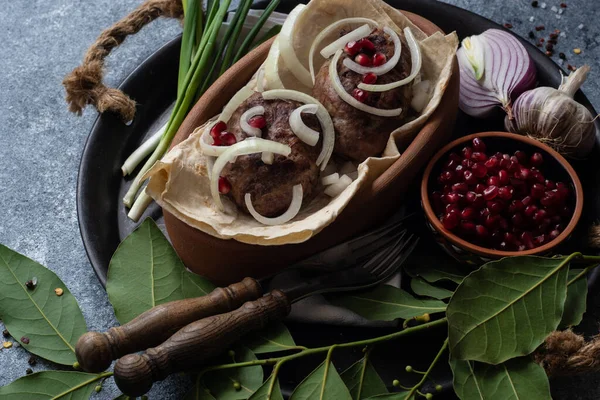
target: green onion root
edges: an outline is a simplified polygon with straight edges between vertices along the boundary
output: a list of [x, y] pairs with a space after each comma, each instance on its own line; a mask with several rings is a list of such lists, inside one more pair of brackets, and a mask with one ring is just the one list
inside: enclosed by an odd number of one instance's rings
[[124, 177], [131, 174], [140, 163], [144, 159], [155, 150], [159, 143], [161, 138], [165, 132], [167, 127], [167, 123], [158, 130], [147, 140], [130, 155], [123, 164], [121, 168]]

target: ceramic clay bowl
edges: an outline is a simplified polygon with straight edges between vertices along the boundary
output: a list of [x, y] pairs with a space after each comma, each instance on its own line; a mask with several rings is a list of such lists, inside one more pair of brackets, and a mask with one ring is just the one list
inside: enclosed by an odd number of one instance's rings
[[[441, 149], [428, 164], [421, 183], [421, 196], [422, 204], [430, 229], [434, 232], [437, 242], [451, 255], [458, 260], [471, 264], [480, 264], [503, 257], [521, 255], [541, 255], [549, 253], [569, 237], [579, 221], [583, 207], [583, 189], [577, 174], [567, 160], [548, 146], [528, 137], [504, 132], [486, 132], [466, 136], [453, 141]], [[570, 198], [567, 204], [574, 211], [566, 227], [559, 236], [539, 247], [530, 250], [520, 251], [503, 251], [486, 248], [473, 244], [445, 229], [434, 211], [430, 201], [430, 194], [438, 186], [437, 179], [450, 152], [459, 151], [470, 144], [475, 137], [482, 138], [487, 148], [486, 152], [488, 155], [498, 152], [507, 153], [511, 155], [518, 150], [523, 150], [529, 157], [535, 152], [541, 153], [544, 161], [540, 169], [546, 178], [556, 182], [563, 182], [570, 186], [571, 191]]]
[[[168, 212], [164, 211], [164, 221], [173, 245], [181, 259], [189, 269], [219, 284], [226, 284], [237, 281], [247, 276], [260, 277], [269, 275], [304, 258], [337, 244], [383, 221], [399, 207], [407, 187], [438, 148], [449, 140], [458, 110], [459, 79], [456, 61], [453, 74], [440, 105], [399, 159], [370, 185], [366, 185], [351, 201], [346, 208], [331, 225], [304, 243], [275, 246], [262, 246], [246, 244], [233, 240], [223, 240], [200, 231], [179, 220]], [[186, 139], [196, 128], [221, 111], [230, 98], [248, 81], [266, 58], [272, 41], [258, 47], [237, 63], [218, 79], [192, 109], [173, 140], [172, 147]], [[407, 17], [428, 35], [441, 31], [437, 26], [422, 17], [406, 12]]]

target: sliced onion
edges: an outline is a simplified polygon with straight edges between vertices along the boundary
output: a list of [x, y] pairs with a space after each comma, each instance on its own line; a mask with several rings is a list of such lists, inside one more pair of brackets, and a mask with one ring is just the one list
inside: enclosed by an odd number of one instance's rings
[[331, 61], [329, 68], [330, 80], [331, 78], [333, 88], [341, 99], [350, 105], [360, 110], [370, 114], [385, 117], [393, 117], [401, 115], [402, 111], [402, 108], [390, 109], [389, 110], [372, 107], [358, 101], [354, 97], [347, 93], [341, 83], [337, 69], [337, 64], [342, 53], [342, 50], [338, 50]]
[[333, 174], [329, 175], [322, 178], [321, 180], [321, 184], [324, 186], [326, 186], [338, 183], [340, 179], [338, 172]]
[[348, 184], [340, 182], [337, 183], [329, 186], [324, 190], [325, 194], [331, 197], [336, 197], [344, 191], [348, 186]]
[[412, 89], [412, 93], [411, 106], [415, 111], [420, 112], [425, 108], [429, 100], [429, 91], [432, 83], [428, 80], [419, 82], [413, 85]]
[[[314, 86], [315, 79], [314, 56], [316, 49], [320, 44], [324, 38], [332, 32], [336, 30], [341, 26], [347, 24], [354, 24], [363, 23], [370, 24], [373, 26], [378, 26], [377, 22], [373, 20], [365, 18], [347, 18], [335, 22], [328, 26], [322, 31], [319, 33], [313, 42], [309, 51], [309, 64], [310, 72], [313, 84]], [[336, 52], [334, 51], [328, 56], [323, 57], [328, 58]]]
[[266, 100], [271, 100], [280, 99], [296, 101], [307, 104], [316, 104], [318, 108], [316, 115], [320, 122], [323, 133], [323, 148], [317, 159], [316, 164], [321, 166], [321, 171], [324, 170], [328, 163], [333, 152], [335, 141], [335, 135], [333, 122], [330, 115], [321, 103], [311, 96], [308, 95], [301, 92], [284, 89], [275, 89], [263, 93], [263, 98]]
[[346, 175], [351, 178], [353, 181], [357, 179], [358, 177], [358, 171], [355, 171]]
[[212, 172], [216, 158], [211, 156], [206, 156], [206, 165], [207, 173], [209, 180], [211, 180], [212, 174]]
[[274, 154], [271, 152], [263, 152], [261, 156], [261, 159], [263, 163], [271, 166], [274, 160]]
[[316, 114], [318, 109], [318, 105], [314, 104], [306, 104], [294, 110], [290, 115], [289, 120], [290, 126], [295, 135], [302, 141], [310, 146], [314, 146], [318, 143], [320, 134], [319, 132], [312, 129], [306, 125], [304, 123], [301, 117], [301, 113], [306, 112], [304, 113]]
[[322, 49], [320, 53], [323, 57], [327, 59], [331, 57], [337, 50], [344, 49], [346, 44], [352, 41], [357, 41], [367, 36], [371, 33], [372, 29], [368, 24], [365, 24], [360, 27], [341, 37], [333, 42]]
[[373, 73], [379, 76], [384, 74], [392, 70], [399, 63], [402, 48], [401, 47], [401, 42], [399, 37], [395, 31], [387, 27], [383, 27], [384, 32], [391, 36], [394, 44], [394, 54], [387, 62], [382, 65], [374, 67], [365, 67], [360, 65], [354, 61], [349, 58], [344, 59], [343, 64], [349, 69], [357, 73], [362, 74]]
[[256, 106], [249, 109], [243, 113], [240, 119], [240, 126], [243, 131], [249, 135], [256, 137], [262, 137], [262, 130], [258, 128], [249, 125], [248, 120], [255, 116], [260, 115], [264, 115], [265, 110], [263, 106]]
[[263, 92], [264, 90], [264, 80], [265, 68], [264, 66], [260, 68], [257, 75], [257, 79], [256, 90], [259, 92]]
[[340, 177], [340, 181], [339, 182], [340, 184], [344, 184], [345, 186], [349, 186], [352, 182], [353, 180], [348, 175], [344, 175]]
[[300, 4], [291, 11], [278, 36], [279, 38], [279, 49], [286, 66], [300, 82], [309, 88], [313, 86], [312, 80], [309, 72], [301, 63], [297, 56], [293, 47], [293, 37], [292, 33], [296, 20], [302, 12], [305, 6], [306, 5]]
[[210, 131], [218, 121], [215, 121], [207, 126], [200, 138], [200, 146], [202, 150], [203, 155], [208, 156], [219, 156], [228, 149], [228, 146], [217, 146], [213, 145], [214, 139], [210, 135]]
[[250, 140], [245, 140], [227, 147], [227, 150], [222, 153], [216, 160], [212, 169], [210, 180], [211, 182], [211, 194], [215, 203], [222, 212], [224, 207], [219, 194], [218, 185], [218, 181], [223, 168], [236, 157], [255, 153], [270, 152], [282, 155], [287, 157], [291, 152], [291, 148], [289, 146], [273, 141], [257, 138]]
[[224, 108], [222, 112], [219, 117], [219, 120], [227, 123], [233, 114], [242, 103], [255, 93], [254, 91], [245, 86], [244, 86], [234, 95]]
[[272, 226], [276, 225], [280, 225], [289, 221], [297, 215], [302, 205], [303, 193], [302, 185], [299, 184], [294, 186], [292, 191], [293, 195], [291, 203], [287, 211], [278, 217], [270, 218], [260, 215], [253, 207], [250, 193], [245, 193], [245, 203], [251, 215], [259, 222], [263, 224]]
[[404, 30], [405, 37], [406, 37], [411, 57], [411, 74], [402, 80], [386, 84], [369, 84], [361, 83], [357, 86], [360, 89], [372, 92], [382, 92], [394, 89], [405, 85], [413, 81], [420, 71], [422, 64], [422, 56], [419, 44], [409, 28], [407, 26]]
[[343, 164], [339, 171], [340, 174], [347, 174], [349, 173], [357, 170], [357, 168], [351, 161], [347, 161], [347, 162]]
[[467, 64], [471, 67], [473, 74], [476, 80], [480, 80], [483, 76], [484, 70], [485, 45], [481, 36], [479, 35], [473, 35], [475, 36], [468, 37], [464, 39], [462, 44], [464, 49], [464, 55], [466, 58]]

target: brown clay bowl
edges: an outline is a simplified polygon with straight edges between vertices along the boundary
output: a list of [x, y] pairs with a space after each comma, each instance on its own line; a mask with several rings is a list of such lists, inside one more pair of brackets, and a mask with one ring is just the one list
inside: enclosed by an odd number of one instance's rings
[[[550, 253], [570, 236], [580, 219], [583, 207], [583, 189], [580, 181], [575, 171], [565, 158], [548, 146], [528, 137], [505, 132], [485, 132], [462, 137], [448, 144], [438, 151], [428, 164], [421, 182], [421, 196], [422, 204], [429, 226], [433, 231], [437, 241], [447, 252], [460, 261], [472, 264], [481, 264], [491, 260], [509, 256], [536, 255], [542, 255]], [[559, 236], [539, 247], [523, 251], [502, 251], [479, 246], [469, 242], [444, 228], [434, 211], [430, 201], [430, 195], [437, 184], [436, 180], [450, 152], [460, 150], [465, 146], [470, 144], [474, 137], [482, 138], [486, 145], [488, 155], [498, 151], [511, 154], [518, 150], [524, 151], [529, 155], [539, 151], [545, 160], [540, 168], [546, 178], [555, 181], [560, 181], [571, 185], [571, 198], [568, 204], [574, 211], [568, 224]]]
[[[383, 221], [398, 207], [409, 184], [437, 149], [450, 139], [458, 108], [459, 79], [456, 61], [453, 75], [439, 107], [398, 160], [371, 185], [362, 189], [351, 201], [347, 207], [333, 223], [308, 241], [299, 244], [275, 246], [260, 246], [247, 244], [232, 240], [223, 240], [191, 227], [165, 211], [164, 216], [165, 224], [175, 250], [189, 269], [208, 278], [218, 284], [226, 284], [240, 280], [247, 276], [260, 277], [269, 275], [304, 258], [337, 244]], [[173, 141], [173, 147], [188, 137], [194, 129], [221, 111], [227, 102], [252, 76], [266, 58], [272, 41], [258, 47], [237, 63], [218, 79], [193, 108], [183, 123]], [[407, 17], [428, 35], [442, 30], [431, 22], [417, 15], [406, 12]]]

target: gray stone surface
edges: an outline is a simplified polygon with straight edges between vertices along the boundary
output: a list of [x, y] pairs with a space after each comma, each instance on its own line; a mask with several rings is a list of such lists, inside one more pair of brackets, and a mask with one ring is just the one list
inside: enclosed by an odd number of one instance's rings
[[[96, 117], [95, 111], [89, 108], [80, 119], [67, 112], [61, 80], [70, 70], [79, 64], [86, 49], [101, 31], [132, 10], [141, 0], [128, 1], [100, 0], [51, 0], [47, 1], [2, 1], [0, 15], [0, 142], [0, 242], [47, 266], [58, 274], [78, 299], [90, 329], [103, 331], [116, 323], [111, 307], [89, 264], [79, 235], [75, 200], [77, 172], [81, 153], [88, 133]], [[548, 1], [546, 9], [533, 9], [528, 1], [450, 0], [449, 2], [488, 17], [500, 23], [511, 22], [517, 33], [526, 36], [535, 24], [544, 24], [549, 29], [559, 28], [568, 35], [561, 40], [557, 49], [566, 53], [573, 64], [580, 65], [586, 62], [592, 65], [592, 74], [584, 89], [596, 107], [600, 107], [600, 82], [597, 78], [600, 70], [600, 29], [596, 23], [600, 18], [600, 7], [596, 0], [571, 1], [559, 20], [550, 8], [561, 3]], [[180, 32], [177, 22], [160, 20], [130, 39], [109, 57], [107, 83], [116, 86], [145, 58]], [[600, 399], [599, 379], [580, 378], [558, 384], [555, 399]], [[26, 374], [28, 356], [23, 349], [0, 350], [0, 386]], [[185, 378], [177, 377], [157, 385], [150, 395], [150, 399], [179, 399], [187, 386]], [[100, 399], [112, 399], [118, 393], [113, 384], [107, 384], [104, 391], [94, 397]], [[55, 367], [41, 361], [33, 370], [37, 371]], [[584, 52], [577, 57], [571, 52], [576, 46]], [[533, 15], [535, 22], [528, 21]]]

